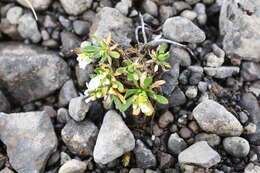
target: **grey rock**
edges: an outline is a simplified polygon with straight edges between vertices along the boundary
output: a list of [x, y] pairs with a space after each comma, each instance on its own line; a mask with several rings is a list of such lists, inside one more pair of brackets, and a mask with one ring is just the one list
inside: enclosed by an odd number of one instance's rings
[[82, 13], [87, 10], [87, 9], [91, 7], [92, 3], [93, 0], [60, 0], [62, 6], [66, 12], [67, 13], [71, 15], [78, 15]]
[[187, 100], [185, 95], [181, 89], [180, 88], [176, 88], [171, 95], [169, 100], [170, 106], [179, 106], [184, 104], [185, 102], [186, 104], [186, 100]]
[[258, 97], [260, 96], [260, 80], [256, 81], [253, 83], [252, 84], [249, 88], [250, 93], [251, 92]]
[[207, 142], [203, 141], [199, 142], [198, 142], [192, 145], [188, 148], [181, 152], [178, 156], [178, 160], [180, 164], [191, 164], [203, 167], [205, 168], [209, 168], [215, 165], [221, 161], [221, 159], [220, 155], [207, 144]]
[[225, 54], [225, 52], [215, 44], [212, 45], [213, 52], [210, 53], [205, 56], [206, 61], [206, 65], [210, 67], [217, 67], [221, 66], [224, 62]]
[[9, 21], [11, 24], [18, 24], [18, 22], [23, 13], [23, 9], [21, 7], [15, 6], [11, 8], [10, 8], [7, 13], [6, 17]]
[[41, 35], [38, 29], [37, 23], [36, 22], [34, 18], [31, 14], [27, 13], [23, 15], [22, 15], [19, 20], [18, 23], [18, 30], [21, 36], [26, 39], [28, 38], [29, 39], [34, 43], [36, 43], [40, 42], [41, 38]]
[[244, 112], [240, 112], [239, 114], [239, 118], [240, 122], [244, 124], [245, 123], [247, 122], [249, 118], [248, 117], [246, 113]]
[[258, 103], [257, 98], [251, 93], [243, 93], [241, 97], [240, 103], [241, 107], [245, 109], [249, 112], [250, 118], [256, 125], [256, 133], [251, 135], [248, 135], [248, 140], [249, 138], [250, 143], [257, 145], [260, 145], [260, 116], [259, 118], [260, 112], [260, 107]]
[[169, 168], [173, 166], [175, 161], [174, 157], [170, 154], [162, 152], [158, 152], [159, 164], [159, 168], [161, 169], [165, 169]]
[[7, 167], [6, 167], [0, 171], [0, 173], [14, 173], [12, 170]]
[[244, 127], [244, 132], [243, 133], [248, 135], [253, 134], [257, 133], [256, 132], [257, 127], [256, 124], [252, 123], [250, 123]]
[[47, 51], [41, 48], [35, 46], [31, 46], [13, 42], [3, 42], [0, 45], [0, 82], [2, 86], [7, 89], [8, 93], [11, 97], [15, 99], [14, 101], [21, 104], [25, 104], [35, 100], [43, 98], [52, 93], [56, 90], [60, 88], [69, 78], [69, 69], [65, 61], [64, 61], [55, 53], [51, 51]]
[[248, 62], [244, 62], [242, 63], [241, 76], [244, 80], [245, 81], [249, 81], [260, 80], [260, 63]]
[[239, 157], [239, 158], [247, 156], [250, 150], [250, 146], [248, 141], [246, 139], [239, 137], [228, 137], [223, 140], [223, 146], [226, 152], [230, 154], [234, 157]]
[[41, 35], [43, 40], [46, 41], [44, 40], [49, 40], [50, 38], [50, 37], [49, 33], [45, 30], [41, 30]]
[[92, 104], [91, 105], [91, 101], [90, 103], [86, 103], [84, 97], [74, 97], [76, 98], [72, 98], [69, 104], [69, 113], [72, 118], [76, 121], [81, 121], [85, 119], [86, 115], [86, 114], [89, 110]]
[[160, 117], [158, 122], [160, 127], [162, 128], [166, 128], [168, 125], [174, 121], [174, 118], [171, 112], [170, 111], [166, 111], [168, 112], [163, 113]]
[[136, 160], [136, 163], [139, 168], [144, 168], [144, 169], [153, 167], [157, 167], [156, 166], [157, 163], [156, 158], [150, 149], [146, 147], [144, 143], [140, 140], [139, 139], [136, 141], [136, 145], [134, 151], [135, 156]]
[[93, 23], [95, 21], [96, 13], [92, 10], [88, 10], [82, 14], [82, 19], [91, 23]]
[[256, 173], [260, 172], [260, 166], [251, 164], [249, 164], [245, 169], [244, 173]]
[[59, 110], [58, 108], [57, 115], [57, 121], [60, 123], [64, 124], [68, 122], [71, 118], [70, 118], [68, 110], [65, 108], [60, 108]]
[[22, 38], [19, 33], [17, 27], [17, 25], [15, 24], [11, 24], [9, 20], [6, 18], [2, 18], [0, 22], [0, 34], [2, 31], [2, 33], [7, 35], [13, 39], [16, 40], [20, 40]]
[[248, 0], [249, 1], [239, 0], [236, 1], [230, 0], [223, 1], [220, 15], [219, 22], [220, 34], [224, 36], [223, 43], [223, 47], [225, 51], [229, 58], [234, 59], [251, 60], [256, 62], [260, 62], [260, 5], [260, 1]]
[[64, 106], [68, 105], [71, 99], [77, 97], [78, 95], [72, 80], [68, 80], [67, 83], [66, 81], [60, 91], [59, 96], [59, 102], [58, 102], [60, 106]]
[[60, 159], [60, 151], [56, 150], [57, 151], [53, 153], [50, 157], [47, 163], [47, 167], [50, 167], [56, 164], [56, 162], [57, 164]]
[[206, 38], [205, 33], [198, 27], [189, 20], [183, 17], [177, 16], [179, 17], [174, 17], [167, 19], [163, 25], [163, 35], [167, 38], [175, 41], [182, 42], [195, 43], [199, 43], [203, 42]]
[[80, 47], [80, 40], [77, 36], [72, 33], [64, 31], [60, 33], [62, 34], [61, 35], [62, 49], [61, 50], [64, 56], [67, 57], [72, 56], [73, 54], [72, 50], [76, 48]]
[[[44, 10], [48, 8], [52, 1], [53, 0], [29, 0], [31, 4], [35, 10]], [[17, 2], [25, 7], [30, 8], [29, 4], [25, 1], [27, 0], [16, 0]]]
[[128, 172], [131, 173], [144, 173], [144, 170], [140, 168], [130, 168], [132, 169]]
[[86, 86], [86, 82], [89, 82], [91, 78], [90, 77], [90, 73], [91, 75], [94, 71], [94, 67], [90, 64], [88, 65], [87, 65], [85, 69], [79, 68], [79, 66], [76, 66], [76, 70], [75, 70], [76, 72], [77, 82], [80, 87], [84, 87]]
[[70, 160], [72, 160], [70, 156], [66, 153], [65, 152], [61, 152], [60, 157], [60, 165], [62, 165], [69, 161]]
[[196, 97], [198, 93], [198, 88], [195, 86], [189, 86], [186, 91], [185, 94], [187, 97], [191, 99], [196, 98]]
[[91, 122], [87, 120], [80, 122], [76, 122], [72, 120], [70, 120], [65, 126], [62, 130], [61, 134], [62, 138], [62, 139], [71, 152], [78, 155], [85, 156], [91, 156], [93, 153], [93, 151], [96, 140], [98, 134], [98, 130], [96, 126]]
[[0, 91], [0, 112], [9, 112], [11, 108], [11, 106], [9, 102], [1, 90]]
[[87, 168], [87, 164], [84, 162], [74, 159], [73, 159], [69, 161], [68, 161], [63, 165], [61, 167], [58, 172], [59, 173], [84, 173]]
[[205, 93], [207, 90], [208, 86], [207, 82], [202, 82], [202, 81], [198, 83], [198, 88], [200, 92]]
[[175, 9], [173, 7], [169, 6], [161, 5], [159, 10], [160, 18], [161, 22], [163, 22], [167, 19], [171, 17], [176, 13], [177, 13]]
[[63, 16], [59, 16], [58, 21], [59, 19], [60, 24], [65, 28], [70, 31], [72, 28], [72, 24], [71, 20], [68, 19]]
[[48, 39], [50, 40], [45, 40], [42, 42], [42, 46], [47, 47], [51, 49], [55, 49], [58, 48], [59, 44], [58, 46], [58, 42], [53, 39]]
[[200, 133], [199, 134], [195, 136], [195, 140], [196, 142], [201, 141], [206, 141], [210, 146], [214, 147], [220, 144], [221, 140], [221, 139], [218, 135], [214, 134]]
[[191, 5], [190, 5], [187, 3], [183, 1], [177, 1], [173, 3], [173, 5], [176, 9], [178, 12], [182, 11], [186, 9], [192, 9]]
[[129, 12], [129, 8], [133, 7], [132, 6], [132, 0], [122, 0], [116, 4], [115, 8], [119, 10], [120, 12], [126, 16]]
[[177, 59], [180, 60], [180, 65], [186, 67], [190, 66], [191, 64], [191, 59], [190, 55], [185, 49], [177, 47], [173, 47], [171, 50], [171, 55], [172, 57]]
[[20, 173], [36, 172], [44, 172], [45, 166], [50, 155], [56, 151], [57, 145], [57, 138], [54, 131], [50, 118], [46, 112], [27, 112], [25, 113], [18, 113], [8, 114], [0, 113], [0, 122], [1, 120], [0, 129], [0, 138], [3, 143], [7, 146], [7, 154], [9, 158], [9, 162], [16, 171]]
[[186, 3], [187, 1], [187, 3], [192, 5], [197, 3], [201, 0], [185, 0]]
[[155, 17], [159, 16], [158, 15], [158, 8], [155, 2], [151, 0], [144, 0], [142, 4], [142, 8], [143, 8], [145, 12]]
[[198, 15], [197, 18], [199, 24], [201, 25], [205, 25], [207, 21], [206, 6], [202, 3], [197, 3], [194, 8], [194, 10], [197, 14]]
[[173, 134], [172, 133], [168, 140], [168, 148], [171, 153], [177, 155], [181, 152], [186, 148], [187, 148], [187, 143], [176, 133]]
[[43, 26], [47, 28], [55, 28], [57, 26], [57, 22], [54, 17], [50, 15], [46, 15], [43, 22]]
[[103, 39], [107, 38], [110, 34], [115, 42], [116, 43], [123, 46], [129, 46], [131, 41], [131, 35], [134, 33], [133, 28], [132, 20], [126, 17], [122, 14], [116, 9], [108, 7], [104, 7], [96, 16], [96, 17], [90, 29], [89, 37], [90, 36], [95, 36]]
[[170, 96], [174, 90], [175, 88], [178, 84], [178, 80], [179, 76], [180, 66], [178, 60], [174, 58], [174, 54], [173, 56], [171, 52], [171, 56], [168, 60], [168, 61], [171, 66], [171, 68], [167, 71], [162, 74], [161, 79], [167, 81], [164, 85], [161, 86], [161, 89], [164, 94], [168, 96]]
[[146, 169], [145, 172], [146, 173], [156, 173], [158, 172], [150, 169]]
[[77, 20], [73, 22], [73, 28], [76, 34], [81, 35], [79, 36], [84, 36], [88, 34], [89, 32], [90, 27], [90, 23], [85, 21], [79, 20]]
[[111, 110], [106, 113], [106, 114], [103, 120], [103, 122], [100, 130], [98, 136], [94, 150], [94, 158], [95, 162], [99, 163], [106, 164], [111, 161], [112, 161], [121, 156], [125, 153], [130, 151], [134, 149], [135, 145], [135, 140], [133, 135], [124, 122], [121, 117], [116, 111], [112, 110]]
[[202, 79], [203, 75], [203, 71], [204, 71], [202, 67], [197, 65], [191, 65], [193, 66], [189, 66], [188, 69], [190, 71], [189, 84], [193, 85], [197, 85]]
[[179, 15], [186, 18], [192, 21], [196, 19], [197, 17], [197, 13], [192, 10], [185, 10]]
[[195, 107], [192, 113], [199, 125], [204, 131], [212, 133], [223, 136], [238, 136], [242, 133], [243, 129], [242, 125], [240, 123], [233, 114], [232, 114], [225, 109], [225, 107], [216, 102], [212, 100], [205, 100]]
[[204, 67], [204, 71], [210, 76], [214, 77], [215, 78], [222, 79], [227, 78], [239, 73], [240, 69], [239, 67], [231, 66], [223, 66], [215, 68], [211, 67]]

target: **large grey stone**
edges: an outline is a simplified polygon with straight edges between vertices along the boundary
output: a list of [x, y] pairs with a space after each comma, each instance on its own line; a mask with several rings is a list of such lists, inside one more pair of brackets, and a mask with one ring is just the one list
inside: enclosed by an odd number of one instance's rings
[[80, 122], [75, 122], [74, 120], [70, 120], [65, 126], [62, 130], [61, 135], [62, 135], [62, 139], [72, 153], [83, 156], [91, 156], [93, 153], [93, 151], [96, 140], [98, 134], [98, 130], [96, 126], [91, 122], [87, 120]]
[[113, 41], [118, 44], [124, 46], [129, 46], [131, 41], [131, 35], [134, 33], [133, 28], [132, 20], [126, 17], [122, 14], [116, 9], [108, 7], [103, 7], [98, 13], [90, 29], [89, 37], [94, 36], [104, 39], [108, 37], [111, 34]]
[[220, 13], [219, 24], [220, 34], [224, 36], [223, 43], [223, 47], [227, 55], [231, 58], [236, 58], [246, 60], [250, 60], [258, 62], [260, 61], [260, 1], [252, 0], [225, 0], [222, 2], [221, 15]]
[[69, 69], [65, 61], [60, 58], [56, 53], [34, 46], [27, 45], [19, 43], [11, 42], [2, 42], [0, 45], [0, 86], [7, 90], [8, 95], [5, 96], [9, 97], [14, 99], [12, 100], [21, 104], [25, 104], [38, 99], [45, 97], [61, 87], [69, 78]]
[[199, 125], [204, 131], [217, 134], [223, 136], [238, 136], [242, 133], [243, 129], [242, 125], [240, 123], [233, 114], [232, 114], [225, 109], [225, 107], [216, 102], [212, 100], [205, 100], [195, 107], [192, 113]]
[[179, 163], [184, 164], [192, 164], [206, 168], [209, 168], [215, 165], [221, 161], [221, 159], [220, 155], [207, 144], [207, 142], [203, 141], [199, 142], [198, 142], [190, 146], [190, 147], [183, 151], [179, 154], [178, 159]]
[[9, 158], [9, 161], [13, 168], [19, 173], [43, 173], [48, 159], [52, 153], [54, 153], [57, 147], [57, 138], [54, 131], [50, 118], [46, 112], [27, 112], [25, 113], [18, 113], [8, 114], [0, 113], [0, 138], [3, 143], [7, 146], [7, 154]]
[[204, 41], [206, 38], [205, 34], [202, 30], [189, 20], [187, 18], [178, 16], [179, 17], [172, 17], [166, 20], [164, 24], [163, 25], [163, 34], [166, 38], [171, 39], [175, 41], [182, 42], [196, 43], [200, 43]]
[[248, 154], [250, 150], [250, 146], [249, 143], [246, 139], [239, 137], [228, 137], [223, 140], [223, 146], [226, 152], [230, 154], [235, 157], [246, 157]]
[[121, 117], [116, 111], [112, 110], [111, 110], [107, 112], [105, 116], [100, 130], [98, 136], [94, 150], [94, 158], [95, 162], [105, 164], [121, 156], [125, 153], [130, 151], [134, 149], [135, 145], [135, 140], [133, 135], [124, 122]]
[[41, 33], [39, 31], [36, 21], [33, 16], [29, 13], [27, 13], [23, 15], [19, 18], [18, 25], [18, 31], [22, 37], [26, 39], [30, 39], [33, 43], [38, 43], [41, 39]]
[[82, 13], [87, 10], [87, 9], [91, 7], [92, 3], [93, 0], [60, 0], [62, 6], [67, 13], [71, 15], [78, 15]]

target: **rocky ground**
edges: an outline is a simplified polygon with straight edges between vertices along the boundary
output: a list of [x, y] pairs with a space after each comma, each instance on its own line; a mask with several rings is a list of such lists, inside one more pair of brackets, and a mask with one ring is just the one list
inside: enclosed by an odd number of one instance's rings
[[[0, 132], [0, 173], [85, 173], [217, 173], [260, 173], [260, 5], [260, 1], [252, 0], [121, 0], [30, 0], [37, 14], [37, 22], [25, 0], [0, 0], [0, 113]], [[168, 82], [162, 88], [163, 94], [169, 98], [169, 105], [157, 105], [157, 113], [153, 118], [135, 117], [127, 112], [125, 118], [114, 110], [106, 110], [101, 101], [85, 104], [82, 94], [86, 88], [85, 83], [90, 79], [89, 74], [93, 73], [93, 66], [89, 65], [85, 70], [80, 69], [72, 49], [79, 47], [80, 43], [93, 35], [104, 38], [111, 34], [114, 41], [125, 46], [137, 44], [136, 35], [143, 43], [139, 13], [143, 16], [148, 41], [156, 40], [160, 37], [186, 45], [181, 47], [174, 44], [171, 48], [171, 60], [172, 68], [160, 77]], [[131, 156], [128, 166], [124, 166], [122, 161], [123, 155]]]

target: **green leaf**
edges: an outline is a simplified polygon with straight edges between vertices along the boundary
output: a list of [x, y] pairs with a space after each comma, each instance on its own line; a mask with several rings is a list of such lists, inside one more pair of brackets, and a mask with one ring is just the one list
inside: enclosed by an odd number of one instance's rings
[[161, 95], [155, 95], [155, 97], [153, 97], [153, 99], [162, 104], [168, 104], [169, 103], [167, 98]]
[[106, 45], [103, 40], [95, 36], [90, 37], [93, 38], [95, 40], [96, 40], [97, 43], [102, 46], [103, 49]]
[[95, 53], [99, 48], [96, 46], [87, 46], [84, 48], [84, 52], [87, 53]]
[[126, 67], [119, 67], [116, 71], [116, 73], [121, 73], [119, 74], [123, 73], [126, 73], [127, 71], [126, 72]]
[[127, 78], [127, 80], [131, 81], [134, 80], [134, 77], [132, 73], [128, 73]]
[[125, 98], [129, 98], [128, 97], [138, 93], [140, 90], [138, 89], [132, 89], [128, 90], [125, 94]]
[[157, 58], [158, 58], [159, 61], [164, 61], [168, 59], [169, 57], [170, 59], [170, 57], [169, 53], [164, 53], [166, 54], [159, 54]]
[[144, 89], [148, 88], [153, 81], [153, 78], [151, 77], [149, 77], [144, 80], [143, 87]]
[[163, 44], [159, 46], [158, 49], [159, 54], [165, 53], [166, 49], [167, 51], [168, 45], [167, 44]]
[[117, 89], [121, 92], [123, 92], [124, 88], [123, 84], [121, 82], [117, 81], [115, 82], [117, 86]]
[[130, 98], [126, 100], [126, 104], [122, 104], [120, 100], [117, 96], [113, 95], [111, 95], [111, 97], [115, 104], [117, 109], [118, 109], [122, 112], [126, 111], [131, 105], [132, 103], [132, 99]]
[[120, 57], [120, 54], [116, 51], [109, 51], [109, 55], [114, 58], [116, 58], [116, 59]]

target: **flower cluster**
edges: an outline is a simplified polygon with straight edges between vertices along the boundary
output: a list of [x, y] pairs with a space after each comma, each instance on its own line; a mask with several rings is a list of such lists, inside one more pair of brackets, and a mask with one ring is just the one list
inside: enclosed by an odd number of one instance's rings
[[85, 102], [93, 101], [100, 98], [103, 98], [105, 104], [110, 104], [114, 103], [117, 109], [118, 109], [122, 112], [126, 111], [132, 105], [133, 113], [135, 115], [139, 115], [141, 112], [147, 116], [151, 116], [154, 112], [154, 107], [155, 101], [164, 104], [168, 104], [168, 100], [163, 96], [158, 94], [158, 87], [166, 83], [163, 80], [153, 81], [160, 69], [164, 70], [171, 67], [166, 61], [170, 56], [167, 50], [167, 45], [159, 45], [156, 50], [151, 50], [147, 49], [142, 51], [136, 48], [121, 48], [117, 45], [112, 43], [111, 35], [105, 40], [94, 37], [98, 44], [98, 46], [83, 44], [80, 49], [77, 60], [78, 60], [80, 68], [85, 68], [88, 64], [93, 63], [95, 67], [95, 73], [90, 81], [87, 85], [87, 89], [84, 94], [88, 97]]

